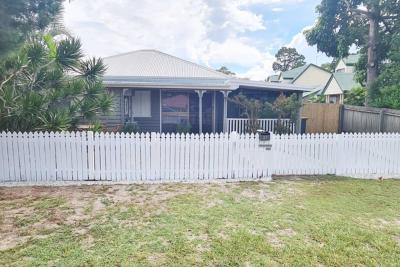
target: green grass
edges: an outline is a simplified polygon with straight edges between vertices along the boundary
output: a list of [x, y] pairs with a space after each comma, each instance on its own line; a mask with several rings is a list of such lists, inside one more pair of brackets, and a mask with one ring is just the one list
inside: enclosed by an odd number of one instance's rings
[[[107, 187], [103, 186], [65, 187], [50, 193], [44, 189], [31, 202], [29, 194], [11, 200], [4, 197], [0, 198], [0, 227], [5, 230], [8, 222], [13, 219], [13, 227], [8, 230], [17, 236], [30, 236], [0, 251], [0, 266], [7, 266], [177, 266], [332, 266], [400, 266], [400, 181], [392, 180], [379, 181], [324, 177], [319, 179], [315, 177], [311, 179], [279, 180], [269, 183], [138, 185]], [[30, 220], [28, 214], [17, 216], [6, 206], [33, 208], [37, 215]], [[52, 224], [51, 229], [38, 229], [38, 225]], [[7, 195], [11, 189], [0, 189]], [[72, 201], [74, 196], [80, 201]], [[8, 234], [2, 230], [1, 235]]]

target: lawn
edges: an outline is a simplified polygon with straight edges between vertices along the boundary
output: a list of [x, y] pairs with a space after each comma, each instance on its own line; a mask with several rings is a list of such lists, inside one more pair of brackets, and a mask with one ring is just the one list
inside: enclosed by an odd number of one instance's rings
[[200, 266], [204, 265], [225, 266], [361, 266], [400, 266], [400, 181], [393, 180], [375, 181], [327, 177], [285, 179], [264, 183], [180, 184], [55, 187], [38, 187], [0, 188], [0, 266], [160, 266]]

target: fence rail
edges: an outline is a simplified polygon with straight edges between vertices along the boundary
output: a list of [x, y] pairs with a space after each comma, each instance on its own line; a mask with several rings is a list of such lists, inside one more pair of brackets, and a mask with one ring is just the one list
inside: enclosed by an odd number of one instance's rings
[[283, 175], [317, 175], [332, 174], [367, 178], [378, 177], [400, 177], [400, 134], [324, 134], [290, 135], [273, 135], [271, 140], [272, 150], [268, 151], [259, 146], [258, 136], [246, 134], [215, 134], [208, 135], [170, 134], [126, 134], [79, 132], [36, 133], [19, 133], [1, 132], [0, 137], [0, 183], [18, 182], [41, 183], [51, 183], [57, 181], [111, 181], [115, 182], [158, 181], [191, 181], [225, 179], [247, 179], [269, 178], [272, 174]]
[[[227, 120], [228, 128], [228, 132], [232, 132], [234, 131], [241, 134], [246, 133], [248, 132], [249, 124], [249, 119], [245, 118], [228, 118]], [[258, 126], [258, 128], [270, 132], [274, 132], [277, 127], [278, 121], [278, 119], [259, 119], [257, 120]], [[287, 128], [292, 133], [296, 132], [295, 131], [295, 123], [291, 122], [290, 119], [282, 119], [281, 122], [283, 127]]]

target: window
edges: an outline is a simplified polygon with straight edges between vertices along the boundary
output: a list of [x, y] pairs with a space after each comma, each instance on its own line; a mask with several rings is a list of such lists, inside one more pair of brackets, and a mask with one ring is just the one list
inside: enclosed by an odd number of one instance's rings
[[132, 116], [135, 117], [151, 117], [151, 91], [135, 90], [133, 95], [132, 96]]
[[162, 109], [162, 122], [163, 126], [162, 127], [163, 131], [168, 132], [174, 132], [179, 125], [189, 125], [189, 94], [184, 92], [167, 92], [162, 94], [162, 103], [161, 101]]

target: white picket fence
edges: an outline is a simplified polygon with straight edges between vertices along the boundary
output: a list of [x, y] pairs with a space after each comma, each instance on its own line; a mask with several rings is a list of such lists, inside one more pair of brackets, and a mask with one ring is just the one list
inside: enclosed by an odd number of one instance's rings
[[258, 146], [258, 139], [255, 135], [221, 134], [200, 135], [188, 134], [138, 134], [110, 133], [62, 132], [60, 133], [0, 133], [0, 182], [26, 181], [30, 182], [99, 180], [104, 181], [185, 181], [220, 179], [252, 179], [270, 177], [266, 163], [270, 155]]
[[400, 134], [396, 133], [391, 134], [363, 134], [318, 134], [273, 136], [273, 150], [274, 166], [271, 172], [278, 175], [318, 175], [331, 174], [363, 178], [377, 178], [381, 177], [392, 178], [400, 178]]
[[[246, 133], [248, 132], [249, 123], [249, 119], [245, 118], [228, 118], [227, 121], [228, 128], [228, 132]], [[278, 119], [257, 119], [258, 127], [260, 129], [270, 132], [274, 132], [275, 128], [277, 127]], [[281, 121], [282, 125], [288, 129], [293, 133], [295, 133], [295, 123], [291, 122], [291, 120], [289, 119], [282, 119]]]
[[332, 174], [367, 178], [378, 177], [400, 177], [400, 134], [351, 134], [281, 135], [273, 135], [271, 140], [272, 150], [268, 151], [263, 147], [259, 147], [258, 135], [220, 134], [202, 135], [186, 134], [125, 134], [80, 132], [34, 133], [19, 133], [1, 132], [0, 137], [0, 183], [16, 183], [20, 182], [39, 183], [50, 183], [56, 181], [101, 181], [124, 182], [173, 181], [194, 181], [222, 179], [241, 180], [268, 178], [273, 174], [282, 175], [317, 175]]

